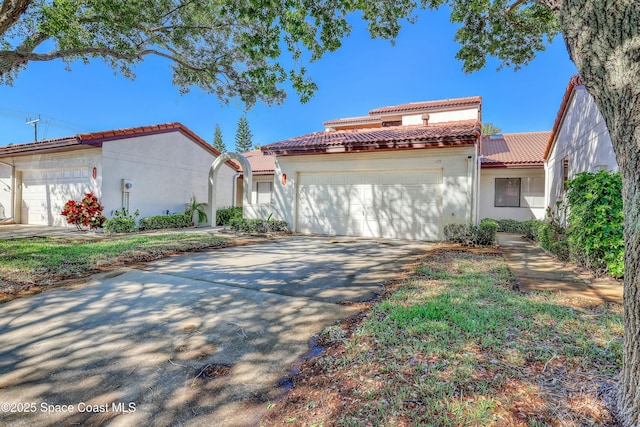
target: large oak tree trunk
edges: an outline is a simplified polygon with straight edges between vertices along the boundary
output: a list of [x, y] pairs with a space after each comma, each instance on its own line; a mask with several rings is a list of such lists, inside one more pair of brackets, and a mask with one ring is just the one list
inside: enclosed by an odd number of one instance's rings
[[625, 255], [624, 300], [624, 329], [623, 366], [618, 391], [617, 408], [618, 416], [625, 427], [640, 425], [640, 99], [640, 2], [636, 0], [562, 0], [560, 22], [567, 46], [587, 89], [593, 96], [607, 124], [622, 177], [623, 184]]

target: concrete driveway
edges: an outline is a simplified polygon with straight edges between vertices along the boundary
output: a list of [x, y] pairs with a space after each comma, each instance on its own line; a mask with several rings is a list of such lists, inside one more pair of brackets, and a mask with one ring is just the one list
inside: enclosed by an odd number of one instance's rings
[[313, 237], [287, 237], [251, 245], [173, 257], [145, 265], [143, 269], [125, 269], [94, 277], [86, 285], [76, 289], [60, 288], [0, 305], [0, 425], [33, 426], [67, 425], [242, 426], [256, 425], [268, 403], [284, 391], [277, 384], [309, 349], [310, 338], [338, 320], [356, 313], [353, 307], [338, 302], [370, 300], [383, 291], [382, 282], [397, 277], [429, 247], [425, 244], [402, 242]]

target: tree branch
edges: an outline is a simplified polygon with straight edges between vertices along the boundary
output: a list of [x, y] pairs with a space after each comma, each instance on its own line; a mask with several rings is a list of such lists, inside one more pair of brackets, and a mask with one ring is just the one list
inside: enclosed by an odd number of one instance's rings
[[145, 49], [132, 54], [128, 54], [105, 48], [86, 47], [85, 48], [62, 50], [46, 53], [42, 53], [11, 51], [0, 51], [0, 75], [8, 70], [11, 65], [22, 64], [32, 61], [49, 61], [57, 59], [89, 55], [108, 57], [120, 60], [129, 61], [135, 61], [147, 55], [154, 55], [163, 57], [179, 64], [184, 67], [193, 71], [205, 71], [206, 69], [191, 64], [175, 56], [153, 49]]
[[32, 0], [4, 0], [0, 6], [0, 35], [6, 33], [20, 18], [24, 14], [28, 7], [32, 2]]
[[504, 13], [507, 20], [509, 20], [508, 16], [516, 9], [521, 5], [527, 2], [529, 0], [517, 0], [517, 1], [507, 8], [505, 12]]

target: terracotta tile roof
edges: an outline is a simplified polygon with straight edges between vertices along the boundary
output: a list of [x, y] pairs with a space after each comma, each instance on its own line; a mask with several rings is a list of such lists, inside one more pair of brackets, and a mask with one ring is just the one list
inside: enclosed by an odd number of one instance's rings
[[[206, 150], [210, 152], [215, 156], [219, 156], [220, 152], [197, 135], [181, 123], [174, 122], [164, 124], [95, 132], [75, 135], [70, 137], [45, 140], [23, 144], [17, 144], [5, 147], [0, 147], [0, 158], [4, 157], [21, 156], [46, 152], [51, 152], [70, 151], [80, 149], [96, 147], [101, 147], [104, 142], [112, 140], [116, 140], [134, 137], [179, 131]], [[238, 166], [234, 163], [228, 160], [227, 164], [238, 171]]]
[[275, 157], [271, 155], [265, 154], [260, 150], [254, 150], [241, 153], [248, 160], [254, 175], [267, 175], [274, 174], [275, 168]]
[[482, 102], [482, 98], [478, 96], [473, 97], [458, 98], [442, 100], [419, 102], [410, 103], [393, 106], [388, 106], [375, 109], [369, 111], [369, 115], [377, 115], [382, 114], [407, 112], [419, 110], [440, 110], [454, 107], [475, 106], [480, 107]]
[[483, 156], [481, 160], [481, 164], [483, 168], [507, 167], [543, 167], [543, 153], [551, 132], [534, 132], [506, 134], [482, 137], [480, 152]]
[[578, 73], [571, 78], [563, 96], [550, 136], [543, 155], [544, 160], [547, 160], [557, 133], [561, 124], [573, 92], [575, 88], [584, 85], [581, 78]]
[[480, 125], [478, 121], [469, 120], [453, 122], [440, 123], [427, 126], [419, 125], [364, 129], [344, 130], [324, 132], [318, 132], [297, 137], [275, 143], [262, 147], [264, 153], [277, 155], [327, 153], [355, 151], [407, 149], [463, 145], [472, 145], [477, 142], [480, 134]]
[[6, 146], [0, 147], [0, 158], [15, 156], [20, 156], [40, 153], [43, 152], [57, 152], [75, 150], [85, 148], [93, 148], [83, 146], [80, 140], [75, 136], [71, 137], [68, 137], [44, 140], [34, 142], [19, 144], [11, 144]]
[[328, 127], [340, 126], [344, 126], [354, 124], [365, 124], [382, 123], [380, 116], [370, 116], [362, 116], [345, 118], [341, 118], [327, 121], [323, 123], [323, 126]]

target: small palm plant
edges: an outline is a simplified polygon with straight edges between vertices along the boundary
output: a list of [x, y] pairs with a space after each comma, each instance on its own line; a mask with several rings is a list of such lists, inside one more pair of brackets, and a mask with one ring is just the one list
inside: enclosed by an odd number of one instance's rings
[[[191, 216], [193, 222], [196, 225], [207, 221], [207, 215], [205, 209], [208, 203], [203, 203], [197, 202], [195, 194], [185, 206], [185, 213], [187, 216]], [[197, 212], [197, 221], [196, 223], [195, 216]]]

